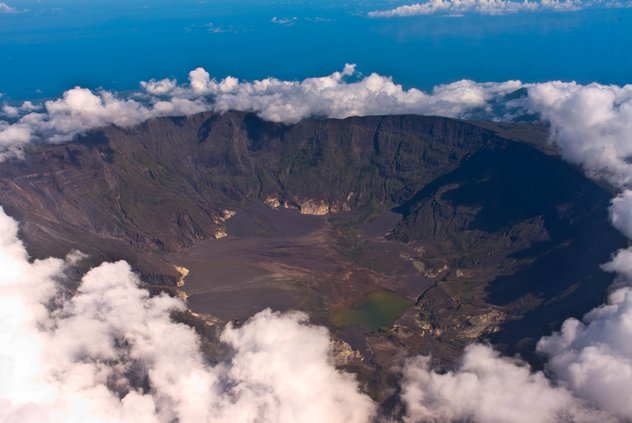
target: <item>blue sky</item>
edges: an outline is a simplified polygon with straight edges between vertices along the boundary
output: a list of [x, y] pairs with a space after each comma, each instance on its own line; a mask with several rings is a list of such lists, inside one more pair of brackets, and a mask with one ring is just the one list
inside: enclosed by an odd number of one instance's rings
[[574, 12], [519, 13], [501, 16], [484, 16], [474, 13], [459, 17], [440, 15], [377, 19], [367, 17], [368, 11], [389, 9], [405, 3], [389, 1], [349, 2], [320, 1], [296, 2], [244, 0], [196, 1], [101, 0], [87, 2], [54, 0], [46, 1], [6, 0], [18, 13], [0, 13], [0, 91], [10, 100], [55, 97], [75, 85], [121, 90], [137, 89], [139, 81], [151, 78], [173, 77], [184, 80], [191, 69], [202, 66], [215, 76], [233, 75], [245, 80], [273, 76], [285, 79], [300, 79], [310, 76], [328, 74], [348, 62], [357, 64], [360, 72], [393, 76], [399, 83], [424, 89], [465, 78], [481, 81], [502, 81], [512, 79], [535, 82], [559, 79], [606, 83], [625, 84], [632, 73], [632, 9], [596, 9]]

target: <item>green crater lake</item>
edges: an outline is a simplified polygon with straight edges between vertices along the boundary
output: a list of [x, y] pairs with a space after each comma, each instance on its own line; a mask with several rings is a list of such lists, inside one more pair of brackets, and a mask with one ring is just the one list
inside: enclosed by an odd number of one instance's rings
[[344, 326], [357, 326], [368, 331], [376, 331], [381, 328], [389, 328], [397, 318], [401, 316], [405, 309], [409, 306], [413, 304], [413, 302], [397, 294], [387, 291], [376, 291], [368, 295], [363, 302], [355, 305], [349, 308], [345, 308], [332, 311], [331, 320], [334, 325], [339, 327]]

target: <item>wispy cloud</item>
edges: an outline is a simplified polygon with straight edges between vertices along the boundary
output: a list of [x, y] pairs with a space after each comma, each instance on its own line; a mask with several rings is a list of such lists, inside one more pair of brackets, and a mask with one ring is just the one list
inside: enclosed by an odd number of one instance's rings
[[312, 17], [307, 17], [299, 18], [295, 16], [293, 17], [280, 18], [275, 16], [275, 17], [271, 18], [270, 22], [278, 25], [287, 26], [293, 26], [300, 22], [313, 23], [319, 24], [326, 23], [330, 23], [334, 21], [332, 18], [318, 17], [320, 16]]
[[369, 12], [367, 16], [375, 18], [384, 18], [429, 15], [455, 15], [468, 14], [503, 15], [524, 12], [543, 12], [547, 11], [560, 12], [569, 12], [592, 8], [603, 7], [611, 8], [616, 7], [632, 7], [632, 2], [627, 0], [621, 1], [586, 0], [470, 0], [429, 0], [422, 2], [408, 5], [404, 5], [388, 10], [378, 10]]
[[0, 14], [6, 13], [5, 14], [13, 13], [17, 13], [19, 11], [18, 10], [14, 8], [3, 2], [0, 2]]
[[194, 31], [205, 31], [210, 34], [231, 33], [237, 33], [240, 31], [235, 28], [231, 26], [227, 27], [218, 25], [213, 22], [206, 22], [208, 23], [192, 25], [186, 27], [185, 31], [189, 32]]
[[320, 17], [316, 16], [318, 17], [307, 17], [303, 19], [307, 22], [318, 23], [329, 23], [333, 22], [333, 19], [331, 18]]
[[297, 17], [283, 18], [279, 18], [275, 16], [275, 17], [271, 18], [270, 22], [276, 24], [286, 26], [291, 26], [295, 25], [298, 20], [298, 18]]

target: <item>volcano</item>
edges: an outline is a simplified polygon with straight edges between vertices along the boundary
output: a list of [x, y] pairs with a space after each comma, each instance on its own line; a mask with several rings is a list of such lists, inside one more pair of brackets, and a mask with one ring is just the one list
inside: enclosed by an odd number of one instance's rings
[[128, 260], [152, 292], [164, 291], [185, 298], [192, 313], [184, 319], [212, 338], [213, 329], [229, 321], [240, 323], [262, 309], [307, 311], [312, 322], [329, 327], [335, 340], [336, 364], [356, 372], [376, 399], [387, 401], [388, 369], [406, 355], [431, 353], [438, 362], [450, 363], [471, 341], [489, 341], [508, 353], [520, 353], [538, 364], [531, 352], [537, 339], [557, 329], [566, 317], [578, 317], [603, 302], [612, 277], [599, 267], [628, 242], [607, 221], [612, 190], [586, 178], [579, 169], [563, 161], [546, 141], [547, 129], [531, 123], [502, 124], [410, 115], [358, 117], [343, 119], [307, 119], [293, 125], [270, 123], [248, 113], [229, 112], [154, 119], [130, 128], [112, 126], [94, 130], [65, 145], [30, 145], [22, 158], [0, 163], [0, 202], [8, 214], [22, 222], [21, 235], [33, 257], [63, 256], [75, 249], [89, 256], [83, 266], [119, 259]]

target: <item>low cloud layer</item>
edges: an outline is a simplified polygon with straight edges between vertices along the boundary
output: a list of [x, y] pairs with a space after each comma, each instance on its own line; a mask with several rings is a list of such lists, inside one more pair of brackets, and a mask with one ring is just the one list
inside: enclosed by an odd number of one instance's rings
[[332, 363], [329, 334], [326, 329], [309, 325], [303, 313], [280, 314], [264, 311], [256, 315], [241, 327], [226, 326], [220, 340], [234, 351], [227, 361], [213, 366], [207, 363], [200, 350], [200, 340], [192, 328], [171, 321], [171, 312], [186, 308], [180, 300], [163, 295], [151, 297], [125, 262], [105, 263], [85, 274], [77, 291], [73, 294], [64, 288], [67, 273], [81, 256], [76, 252], [65, 260], [49, 259], [30, 262], [24, 247], [17, 237], [17, 223], [0, 211], [0, 369], [0, 421], [5, 422], [230, 422], [238, 421], [315, 422], [367, 422], [374, 413], [374, 403], [360, 391], [353, 376], [336, 370]]
[[626, 288], [613, 293], [609, 303], [592, 311], [584, 318], [584, 322], [572, 319], [566, 321], [560, 332], [540, 340], [537, 350], [548, 357], [548, 368], [558, 380], [578, 395], [596, 406], [609, 411], [624, 421], [630, 421], [632, 417], [632, 405], [629, 400], [632, 390], [632, 328], [629, 323], [632, 319], [632, 289]]
[[491, 347], [475, 344], [467, 347], [456, 370], [441, 374], [431, 370], [429, 357], [419, 357], [410, 359], [404, 368], [402, 386], [402, 399], [407, 409], [406, 420], [412, 422], [438, 422], [469, 421], [485, 423], [576, 422], [615, 421], [607, 414], [590, 408], [565, 388], [553, 386], [550, 380], [541, 372], [534, 373], [524, 363], [499, 356]]
[[[132, 126], [154, 117], [191, 114], [207, 110], [209, 106], [200, 100], [192, 100], [185, 98], [172, 98], [165, 102], [155, 97], [138, 100], [134, 98], [122, 98], [114, 93], [103, 90], [96, 92], [84, 88], [76, 87], [65, 92], [61, 98], [36, 105], [28, 101], [19, 106], [4, 105], [2, 111], [6, 119], [0, 121], [0, 161], [7, 158], [21, 156], [23, 147], [31, 143], [61, 143], [70, 141], [76, 136], [89, 130], [112, 124], [119, 126]], [[157, 92], [168, 88], [156, 83], [151, 88]]]
[[307, 117], [323, 117], [342, 118], [361, 115], [396, 114], [412, 113], [456, 117], [468, 117], [483, 113], [492, 117], [492, 103], [523, 86], [518, 80], [499, 83], [479, 83], [465, 80], [435, 87], [430, 94], [414, 88], [405, 89], [390, 78], [373, 73], [365, 77], [355, 70], [355, 65], [347, 64], [343, 70], [323, 77], [308, 78], [301, 81], [285, 81], [274, 78], [252, 81], [242, 81], [230, 76], [218, 81], [201, 67], [190, 72], [188, 83], [181, 85], [170, 79], [141, 81], [142, 91], [126, 97], [105, 90], [93, 91], [78, 87], [66, 91], [61, 98], [38, 104], [26, 102], [21, 105], [3, 105], [0, 121], [0, 160], [21, 156], [26, 145], [33, 143], [64, 143], [89, 130], [107, 125], [132, 126], [154, 117], [186, 115], [209, 110], [223, 112], [230, 110], [251, 111], [272, 122], [295, 123]]
[[493, 15], [503, 15], [530, 12], [570, 12], [603, 7], [614, 8], [632, 7], [632, 3], [626, 0], [620, 1], [589, 0], [462, 0], [426, 0], [428, 1], [413, 4], [400, 6], [389, 10], [378, 10], [369, 12], [367, 16], [375, 18], [386, 18], [431, 15], [455, 15], [470, 14]]
[[0, 114], [0, 160], [21, 155], [24, 147], [31, 143], [63, 143], [88, 130], [108, 125], [131, 126], [155, 117], [185, 115], [206, 111], [224, 112], [229, 110], [250, 111], [269, 121], [295, 123], [307, 117], [345, 118], [350, 116], [410, 113], [474, 119], [512, 120], [527, 116], [536, 116], [551, 126], [553, 140], [560, 146], [565, 158], [584, 167], [591, 176], [604, 177], [620, 186], [627, 184], [632, 176], [632, 167], [629, 162], [632, 150], [632, 86], [553, 82], [530, 84], [514, 81], [481, 83], [467, 80], [437, 86], [428, 93], [414, 88], [406, 89], [391, 78], [373, 73], [365, 76], [356, 71], [355, 66], [348, 64], [342, 70], [323, 77], [308, 78], [301, 81], [287, 81], [271, 78], [254, 81], [242, 81], [230, 76], [218, 81], [201, 67], [191, 71], [187, 83], [181, 84], [172, 79], [153, 80], [141, 82], [142, 91], [126, 96], [104, 90], [94, 91], [78, 87], [66, 91], [61, 98], [38, 104], [27, 102], [20, 105], [4, 105]]

